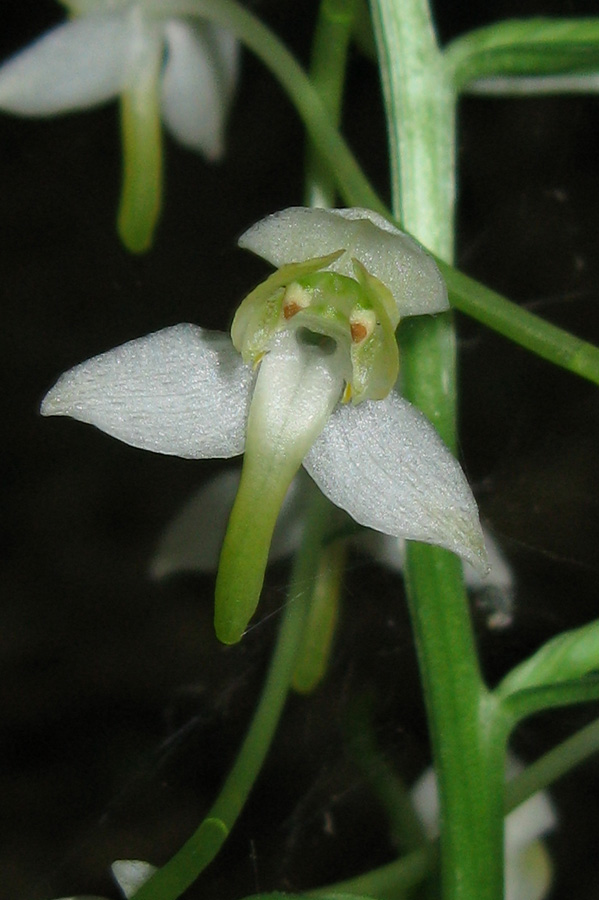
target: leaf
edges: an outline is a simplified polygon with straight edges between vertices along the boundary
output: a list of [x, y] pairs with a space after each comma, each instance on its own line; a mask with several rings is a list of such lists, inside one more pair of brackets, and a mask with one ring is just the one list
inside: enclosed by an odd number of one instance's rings
[[577, 75], [599, 71], [599, 18], [557, 19], [536, 18], [521, 20], [508, 20], [469, 33], [450, 44], [446, 52], [447, 61], [454, 71], [454, 82], [458, 90], [470, 89], [471, 84], [480, 79], [527, 77], [536, 78]]
[[528, 659], [513, 669], [502, 681], [496, 690], [503, 699], [517, 692], [580, 679], [599, 670], [599, 619], [589, 625], [565, 632], [549, 641]]

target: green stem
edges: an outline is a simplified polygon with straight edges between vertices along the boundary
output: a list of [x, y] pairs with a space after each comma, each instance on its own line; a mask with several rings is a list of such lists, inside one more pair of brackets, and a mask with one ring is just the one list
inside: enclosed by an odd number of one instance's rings
[[349, 894], [379, 898], [383, 900], [400, 900], [409, 889], [421, 884], [425, 877], [435, 868], [438, 855], [438, 847], [433, 843], [424, 846], [404, 856], [400, 859], [364, 874], [347, 880], [306, 892], [306, 897], [334, 896]]
[[238, 756], [217, 799], [198, 829], [176, 854], [135, 894], [135, 900], [175, 900], [191, 885], [217, 854], [237, 819], [255, 782], [269, 749], [289, 691], [299, 643], [305, 624], [308, 606], [303, 586], [316, 568], [323, 535], [322, 496], [315, 488], [306, 518], [303, 541], [295, 561], [283, 620], [260, 700]]
[[387, 115], [391, 164], [393, 211], [404, 227], [433, 252], [450, 261], [453, 255], [453, 213], [455, 193], [455, 160], [454, 137], [455, 99], [452, 82], [435, 39], [428, 7], [424, 0], [410, 0], [400, 3], [389, 0], [373, 0], [372, 8]]
[[412, 543], [408, 554], [406, 570], [409, 603], [422, 675], [440, 798], [442, 879], [444, 900], [477, 899], [498, 900], [502, 895], [503, 784], [504, 760], [507, 732], [496, 705], [483, 686], [478, 666], [459, 561], [443, 551]]
[[[310, 78], [324, 105], [330, 113], [330, 123], [336, 130], [340, 123], [347, 57], [357, 0], [321, 0], [313, 41], [310, 69]], [[305, 205], [327, 208], [335, 205], [335, 185], [334, 176], [330, 167], [310, 139], [306, 156]]]
[[[437, 548], [408, 542], [405, 573], [408, 598], [425, 693], [439, 792], [441, 824], [441, 875], [444, 900], [497, 900], [502, 896], [503, 780], [506, 732], [495, 701], [486, 690], [480, 674], [460, 562], [454, 556]], [[372, 0], [388, 118], [393, 172], [393, 212], [410, 232], [442, 259], [452, 260], [455, 183], [455, 92], [435, 37], [426, 0]], [[405, 395], [429, 417], [450, 447], [456, 447], [456, 355], [452, 316], [446, 315], [400, 327], [400, 339], [404, 353], [403, 384]]]
[[523, 772], [507, 783], [506, 787], [505, 802], [506, 813], [510, 812], [534, 794], [545, 788], [593, 755], [599, 752], [599, 718], [581, 729], [569, 738], [528, 766]]
[[452, 306], [502, 335], [550, 362], [599, 385], [599, 348], [546, 321], [438, 259], [436, 260], [447, 283]]

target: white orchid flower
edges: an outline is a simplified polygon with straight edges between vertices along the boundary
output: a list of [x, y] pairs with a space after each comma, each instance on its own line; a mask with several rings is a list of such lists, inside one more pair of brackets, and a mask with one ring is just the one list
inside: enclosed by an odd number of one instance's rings
[[[541, 838], [554, 830], [557, 824], [557, 816], [547, 791], [541, 791], [531, 797], [507, 815], [505, 821], [504, 848], [504, 900], [541, 900], [548, 894], [552, 877], [552, 866], [550, 856]], [[411, 792], [413, 802], [429, 838], [434, 839], [439, 835], [439, 803], [435, 771], [429, 767], [417, 781]], [[513, 778], [523, 766], [511, 755], [507, 764], [507, 779]]]
[[163, 16], [148, 10], [143, 0], [65, 0], [71, 19], [54, 28], [0, 66], [0, 110], [25, 116], [48, 116], [86, 109], [117, 98], [121, 99], [124, 163], [124, 179], [119, 218], [119, 232], [128, 249], [138, 252], [148, 249], [160, 210], [162, 173], [161, 119], [178, 142], [203, 154], [208, 160], [216, 160], [223, 154], [225, 122], [233, 94], [238, 68], [238, 43], [229, 32], [208, 22]]
[[222, 549], [216, 587], [215, 626], [218, 637], [227, 644], [239, 641], [259, 600], [274, 524], [288, 489], [301, 463], [328, 497], [361, 524], [385, 533], [444, 546], [484, 571], [487, 565], [476, 505], [462, 470], [426, 418], [393, 390], [399, 368], [395, 331], [400, 315], [440, 312], [448, 307], [445, 288], [433, 260], [413, 240], [370, 211], [292, 208], [261, 221], [242, 236], [239, 244], [282, 266], [243, 301], [232, 324], [232, 338], [191, 325], [175, 326], [134, 341], [85, 362], [64, 374], [42, 403], [43, 415], [68, 415], [93, 425], [134, 446], [189, 458], [231, 457], [245, 452], [242, 477]]

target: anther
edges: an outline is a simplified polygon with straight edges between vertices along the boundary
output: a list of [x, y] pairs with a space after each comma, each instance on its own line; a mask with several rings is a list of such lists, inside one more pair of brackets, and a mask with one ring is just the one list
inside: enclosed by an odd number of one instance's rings
[[351, 339], [354, 344], [360, 344], [372, 334], [376, 325], [376, 316], [373, 310], [357, 309], [352, 312], [349, 319]]
[[310, 294], [296, 282], [294, 282], [287, 287], [285, 292], [282, 311], [285, 320], [289, 320], [299, 312], [306, 308], [310, 305]]

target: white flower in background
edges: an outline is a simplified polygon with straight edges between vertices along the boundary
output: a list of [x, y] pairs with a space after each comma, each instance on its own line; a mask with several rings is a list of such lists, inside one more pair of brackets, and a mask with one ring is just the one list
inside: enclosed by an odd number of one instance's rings
[[[486, 614], [486, 625], [491, 630], [502, 630], [512, 625], [514, 618], [516, 586], [514, 572], [497, 541], [486, 527], [482, 527], [489, 568], [487, 574], [465, 562], [463, 567], [465, 584], [473, 596], [477, 608]], [[360, 534], [357, 542], [360, 548], [368, 552], [373, 558], [386, 567], [400, 574], [403, 573], [405, 562], [405, 540], [378, 533], [365, 531]]]
[[[557, 817], [547, 791], [542, 791], [532, 796], [506, 816], [504, 837], [505, 843], [504, 900], [542, 900], [547, 894], [551, 885], [552, 869], [550, 856], [541, 838], [556, 828]], [[439, 833], [439, 805], [436, 778], [433, 768], [428, 768], [413, 787], [411, 793], [414, 804], [429, 838], [436, 838]], [[507, 765], [507, 778], [513, 778], [523, 767], [511, 756]]]
[[83, 110], [120, 97], [122, 112], [124, 167], [124, 182], [119, 221], [121, 236], [129, 248], [138, 251], [148, 248], [159, 212], [161, 197], [161, 119], [177, 141], [214, 161], [223, 154], [226, 117], [231, 104], [238, 68], [238, 44], [229, 32], [206, 21], [162, 16], [147, 10], [143, 0], [74, 0], [66, 4], [72, 17], [5, 62], [0, 68], [0, 110], [25, 116], [48, 116]]
[[[158, 869], [145, 861], [135, 860], [117, 860], [111, 866], [112, 874], [123, 895], [125, 900], [129, 900], [151, 877]], [[104, 898], [99, 898], [79, 895], [75, 897], [65, 898], [61, 898], [61, 900], [104, 900]]]
[[[219, 472], [191, 496], [165, 528], [150, 567], [151, 577], [158, 579], [182, 572], [213, 573], [217, 570], [220, 553], [225, 536], [228, 522], [239, 486], [241, 474], [240, 467]], [[290, 486], [278, 515], [269, 550], [268, 561], [271, 564], [290, 556], [297, 550], [301, 541], [305, 508], [304, 495], [299, 473]]]
[[157, 870], [154, 866], [147, 862], [139, 860], [116, 860], [111, 867], [113, 876], [125, 897], [128, 900], [148, 881]]
[[134, 446], [189, 458], [225, 458], [245, 453], [241, 480], [222, 549], [216, 588], [215, 625], [219, 638], [228, 644], [239, 640], [258, 603], [275, 522], [288, 489], [301, 463], [328, 497], [361, 524], [385, 533], [444, 546], [485, 572], [487, 564], [476, 505], [462, 470], [426, 418], [393, 390], [399, 368], [395, 331], [400, 315], [434, 313], [447, 309], [445, 288], [433, 260], [413, 240], [370, 211], [293, 208], [264, 219], [242, 236], [239, 244], [282, 266], [244, 300], [233, 321], [232, 338], [191, 325], [175, 326], [131, 342], [85, 362], [64, 374], [42, 403], [43, 415], [68, 415], [93, 425]]

